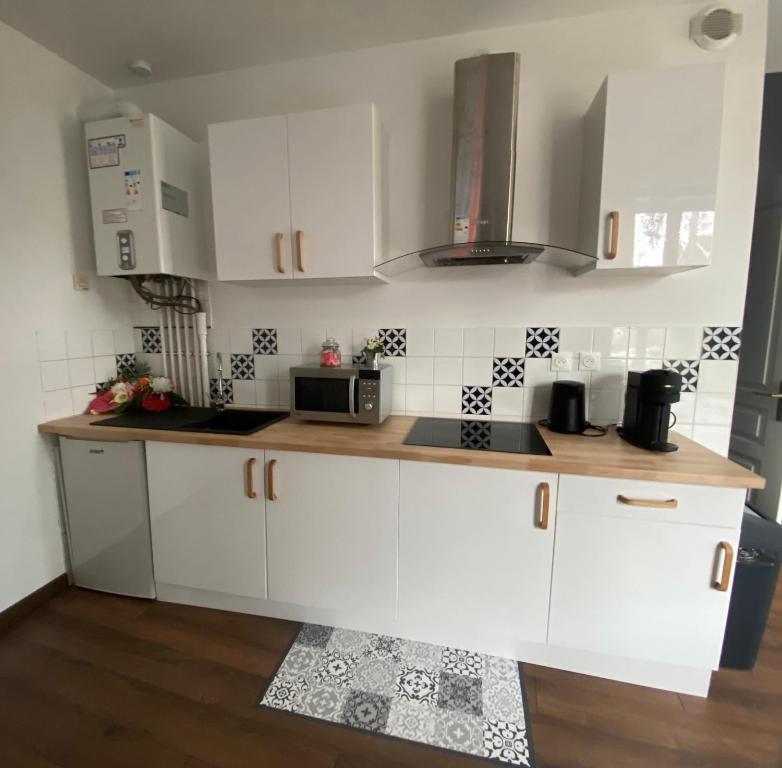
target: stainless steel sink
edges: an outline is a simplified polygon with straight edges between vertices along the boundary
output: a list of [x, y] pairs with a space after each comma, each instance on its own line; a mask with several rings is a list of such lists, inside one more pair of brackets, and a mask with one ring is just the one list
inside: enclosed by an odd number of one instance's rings
[[270, 411], [227, 409], [221, 412], [212, 408], [176, 407], [160, 413], [144, 412], [134, 412], [92, 422], [96, 426], [119, 427], [139, 429], [152, 429], [168, 431], [181, 431], [218, 434], [247, 435], [257, 432], [289, 416], [289, 411]]

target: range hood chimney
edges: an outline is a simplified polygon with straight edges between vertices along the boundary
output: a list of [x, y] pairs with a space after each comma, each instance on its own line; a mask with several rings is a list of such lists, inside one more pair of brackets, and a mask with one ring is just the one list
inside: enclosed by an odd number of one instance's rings
[[561, 248], [514, 240], [512, 228], [516, 163], [516, 145], [520, 60], [518, 52], [482, 55], [457, 61], [455, 65], [450, 233], [450, 243], [396, 257], [378, 266], [380, 273], [393, 275], [413, 267], [411, 260], [429, 267], [499, 264], [522, 264], [537, 260], [555, 265], [577, 274], [595, 258]]

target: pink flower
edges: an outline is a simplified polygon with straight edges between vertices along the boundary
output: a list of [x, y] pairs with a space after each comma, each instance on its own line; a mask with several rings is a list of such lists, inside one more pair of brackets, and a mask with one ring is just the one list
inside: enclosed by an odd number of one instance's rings
[[94, 415], [111, 412], [121, 404], [114, 401], [114, 394], [110, 391], [106, 391], [94, 398], [89, 407], [89, 412]]

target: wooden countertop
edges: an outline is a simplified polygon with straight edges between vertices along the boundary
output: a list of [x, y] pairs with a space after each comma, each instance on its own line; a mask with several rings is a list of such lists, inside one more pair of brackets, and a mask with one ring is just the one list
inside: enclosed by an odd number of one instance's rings
[[741, 466], [680, 435], [675, 435], [679, 450], [673, 453], [656, 453], [637, 448], [625, 442], [611, 429], [606, 437], [594, 438], [556, 434], [543, 427], [539, 428], [552, 456], [543, 456], [404, 445], [404, 438], [415, 421], [414, 417], [392, 416], [380, 426], [317, 424], [288, 419], [276, 423], [253, 435], [239, 436], [93, 426], [100, 416], [80, 415], [40, 424], [39, 432], [95, 440], [135, 440], [309, 452], [434, 462], [569, 474], [738, 488], [763, 488], [765, 480]]

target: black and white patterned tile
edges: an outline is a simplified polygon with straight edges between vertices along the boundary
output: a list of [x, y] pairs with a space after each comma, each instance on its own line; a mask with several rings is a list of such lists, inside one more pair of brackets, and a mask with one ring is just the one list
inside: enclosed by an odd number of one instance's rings
[[526, 357], [537, 358], [549, 358], [559, 350], [560, 329], [557, 327], [527, 327], [526, 344]]
[[503, 358], [493, 358], [493, 386], [498, 387], [522, 387], [524, 382], [524, 358], [517, 358], [503, 357]]
[[255, 378], [255, 371], [254, 356], [251, 354], [231, 354], [231, 378], [239, 380], [251, 380]]
[[147, 353], [162, 353], [162, 338], [160, 328], [156, 328], [141, 328], [141, 338], [142, 352]]
[[492, 398], [492, 388], [488, 386], [462, 386], [462, 402], [461, 413], [466, 415], [483, 416], [487, 416], [491, 415]]
[[361, 354], [352, 356], [352, 365], [366, 365], [366, 355], [362, 352]]
[[461, 447], [474, 450], [489, 450], [491, 446], [491, 422], [483, 420], [468, 420], [464, 419], [461, 423]]
[[499, 765], [535, 766], [524, 702], [523, 679], [517, 662], [465, 650], [316, 625], [304, 625], [258, 704], [376, 733], [380, 733], [482, 758]]
[[252, 329], [252, 335], [253, 353], [256, 355], [274, 355], [278, 354], [278, 348], [277, 329], [271, 328], [265, 328], [261, 329]]
[[134, 375], [136, 370], [136, 357], [135, 353], [124, 353], [115, 355], [115, 361], [117, 373], [117, 376], [124, 376], [128, 377]]
[[385, 328], [379, 330], [379, 340], [383, 346], [384, 350], [385, 357], [395, 357], [406, 356], [406, 328]]
[[664, 367], [675, 371], [681, 375], [682, 379], [681, 392], [696, 392], [698, 382], [700, 360], [665, 360]]
[[[223, 379], [223, 398], [225, 403], [229, 404], [233, 404], [233, 383], [231, 379]], [[210, 379], [210, 400], [215, 401], [218, 395], [217, 384], [217, 379], [215, 378]]]
[[741, 343], [741, 327], [713, 326], [704, 327], [704, 332], [701, 359], [716, 360], [738, 360]]

